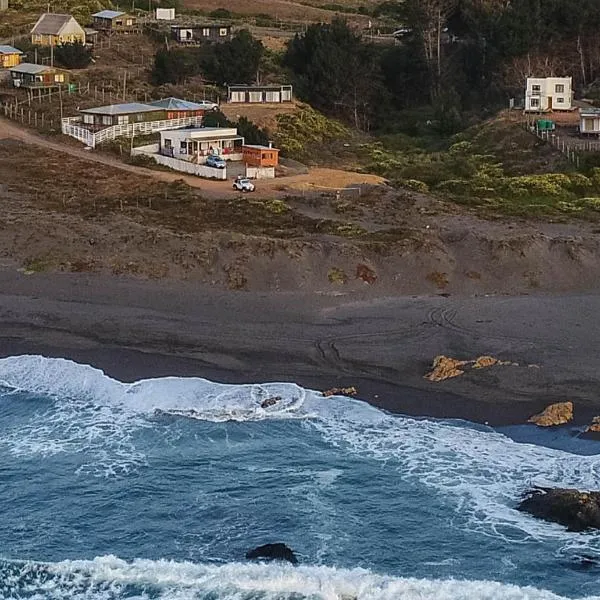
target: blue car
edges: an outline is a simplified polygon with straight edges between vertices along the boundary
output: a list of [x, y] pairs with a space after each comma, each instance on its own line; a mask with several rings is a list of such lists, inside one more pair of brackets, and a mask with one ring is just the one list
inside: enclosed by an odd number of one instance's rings
[[224, 159], [219, 156], [214, 155], [210, 155], [209, 157], [208, 155], [206, 162], [206, 166], [212, 167], [215, 168], [222, 169], [226, 168], [226, 163]]

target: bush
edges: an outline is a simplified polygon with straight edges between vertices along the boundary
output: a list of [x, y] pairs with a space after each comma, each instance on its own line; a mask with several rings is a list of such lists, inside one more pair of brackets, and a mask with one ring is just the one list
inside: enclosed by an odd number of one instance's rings
[[57, 63], [68, 69], [81, 69], [85, 68], [91, 63], [92, 57], [91, 50], [86, 47], [82, 42], [74, 42], [56, 46], [55, 51], [55, 56]]

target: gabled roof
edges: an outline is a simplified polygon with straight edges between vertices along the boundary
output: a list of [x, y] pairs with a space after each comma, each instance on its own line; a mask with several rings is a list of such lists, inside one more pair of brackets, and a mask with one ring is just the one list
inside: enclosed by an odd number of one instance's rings
[[30, 63], [23, 63], [17, 66], [8, 69], [12, 72], [24, 73], [29, 74], [40, 74], [46, 72], [53, 72], [57, 70], [53, 67], [42, 65]]
[[106, 19], [112, 19], [126, 14], [125, 12], [119, 11], [108, 10], [104, 10], [99, 12], [92, 15], [92, 17], [94, 17]]
[[135, 103], [127, 103], [104, 106], [80, 110], [81, 113], [107, 115], [120, 115], [138, 113], [144, 113], [162, 110], [160, 107], [153, 106], [146, 104], [133, 102]]
[[202, 110], [206, 108], [206, 106], [202, 105], [192, 102], [172, 97], [150, 102], [148, 104], [152, 106], [166, 109], [179, 110]]
[[59, 35], [63, 29], [73, 19], [72, 15], [64, 14], [46, 13], [41, 15], [31, 31], [31, 34], [42, 35]]
[[20, 55], [24, 53], [18, 49], [13, 47], [9, 45], [0, 45], [0, 54], [18, 54]]

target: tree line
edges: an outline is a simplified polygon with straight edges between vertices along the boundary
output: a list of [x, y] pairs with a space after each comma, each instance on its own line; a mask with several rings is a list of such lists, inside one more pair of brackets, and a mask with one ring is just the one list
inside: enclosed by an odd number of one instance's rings
[[380, 5], [399, 27], [398, 42], [392, 46], [374, 44], [341, 20], [311, 26], [291, 40], [283, 54], [276, 58], [246, 31], [238, 32], [232, 40], [224, 44], [188, 49], [161, 50], [157, 53], [153, 75], [154, 83], [178, 83], [190, 76], [201, 74], [211, 83], [250, 83], [269, 76], [293, 82], [298, 97], [325, 113], [345, 120], [361, 130], [393, 130], [405, 111], [429, 105], [438, 127], [449, 132], [460, 128], [466, 114], [481, 114], [506, 105], [509, 98], [523, 97], [525, 78], [529, 76], [573, 76], [576, 90], [600, 97], [594, 85], [600, 77], [600, 0], [388, 0]]

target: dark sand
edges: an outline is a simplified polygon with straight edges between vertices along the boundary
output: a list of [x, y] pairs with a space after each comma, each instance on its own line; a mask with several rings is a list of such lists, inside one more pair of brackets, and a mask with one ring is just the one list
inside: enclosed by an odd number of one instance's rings
[[[575, 421], [584, 423], [600, 413], [600, 295], [580, 295], [460, 298], [426, 297], [373, 299], [373, 287], [362, 294], [340, 295], [224, 292], [178, 281], [146, 281], [76, 274], [45, 274], [25, 275], [9, 270], [0, 271], [0, 355], [37, 354], [68, 358], [97, 367], [123, 382], [159, 376], [197, 376], [228, 383], [290, 381], [315, 390], [356, 385], [360, 398], [394, 412], [426, 416], [460, 418], [497, 425], [521, 423], [551, 402], [571, 400], [575, 403]], [[463, 359], [489, 354], [520, 364], [469, 372], [458, 378], [435, 384], [422, 379], [434, 355], [444, 354]]]

